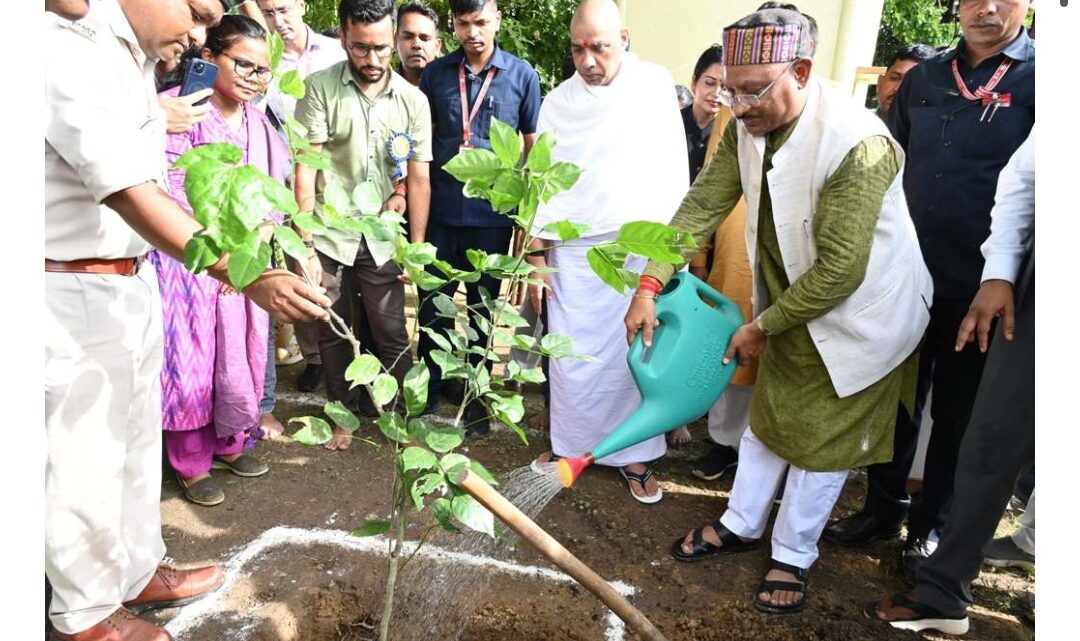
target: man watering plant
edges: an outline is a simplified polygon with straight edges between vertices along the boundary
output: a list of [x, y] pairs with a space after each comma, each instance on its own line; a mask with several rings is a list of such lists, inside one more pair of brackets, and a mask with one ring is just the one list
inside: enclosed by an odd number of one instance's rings
[[[900, 182], [904, 155], [877, 117], [813, 78], [811, 27], [804, 15], [788, 9], [766, 9], [752, 14], [723, 30], [725, 77], [720, 99], [731, 107], [736, 120], [725, 129], [718, 153], [690, 189], [671, 223], [703, 243], [727, 217], [741, 196], [747, 200], [747, 247], [754, 277], [754, 319], [734, 333], [724, 359], [760, 359], [758, 382], [751, 403], [750, 428], [742, 438], [739, 465], [727, 511], [714, 523], [696, 529], [674, 543], [671, 556], [685, 562], [758, 548], [779, 483], [787, 470], [785, 493], [773, 530], [771, 563], [755, 599], [757, 609], [776, 614], [804, 609], [808, 570], [818, 557], [817, 542], [850, 469], [889, 459], [898, 406], [912, 402], [917, 362], [915, 352], [927, 323], [932, 285], [920, 253]], [[650, 262], [625, 320], [630, 340], [641, 330], [649, 347], [656, 324], [655, 297], [676, 267]]]

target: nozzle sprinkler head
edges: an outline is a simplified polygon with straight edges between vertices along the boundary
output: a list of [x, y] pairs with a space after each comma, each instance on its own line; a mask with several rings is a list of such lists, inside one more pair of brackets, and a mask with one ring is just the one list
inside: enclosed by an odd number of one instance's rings
[[585, 467], [589, 466], [595, 460], [590, 452], [582, 457], [565, 457], [558, 460], [557, 465], [557, 473], [564, 488], [571, 488]]

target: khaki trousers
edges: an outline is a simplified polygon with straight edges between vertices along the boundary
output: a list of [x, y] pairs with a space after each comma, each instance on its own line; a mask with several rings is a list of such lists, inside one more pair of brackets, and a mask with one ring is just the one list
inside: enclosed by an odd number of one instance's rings
[[166, 551], [161, 534], [159, 503], [161, 488], [161, 369], [163, 357], [161, 302], [154, 267], [145, 261], [136, 276], [45, 273], [45, 378], [46, 428], [45, 547], [46, 573], [54, 590], [49, 612], [53, 626], [62, 633], [75, 633], [98, 624], [125, 601], [137, 596], [152, 577]]

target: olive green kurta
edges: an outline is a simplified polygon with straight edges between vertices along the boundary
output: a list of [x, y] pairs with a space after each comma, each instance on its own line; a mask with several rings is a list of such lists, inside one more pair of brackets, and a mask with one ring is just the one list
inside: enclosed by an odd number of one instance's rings
[[[847, 398], [839, 399], [806, 324], [828, 312], [849, 297], [862, 282], [869, 259], [874, 232], [886, 191], [900, 170], [891, 142], [879, 135], [863, 141], [853, 148], [823, 187], [812, 224], [817, 253], [814, 265], [792, 284], [788, 281], [776, 234], [767, 180], [764, 175], [759, 207], [757, 269], [772, 304], [758, 317], [770, 337], [762, 357], [751, 408], [750, 429], [770, 450], [796, 466], [809, 471], [837, 471], [890, 460], [898, 405], [913, 406], [917, 365], [917, 352], [879, 381]], [[672, 221], [672, 225], [691, 233], [699, 244], [708, 239], [728, 215], [742, 194], [737, 148], [737, 131], [733, 120], [726, 129], [715, 157], [695, 182]], [[767, 136], [763, 173], [772, 169], [772, 157], [794, 131], [794, 123]], [[676, 267], [650, 262], [644, 273], [668, 281]]]

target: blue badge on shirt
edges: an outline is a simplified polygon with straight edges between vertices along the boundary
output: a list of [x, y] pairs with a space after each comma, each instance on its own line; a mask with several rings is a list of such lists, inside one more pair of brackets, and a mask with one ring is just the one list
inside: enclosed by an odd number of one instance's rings
[[407, 168], [406, 163], [413, 155], [415, 151], [415, 147], [414, 142], [408, 134], [403, 132], [394, 132], [390, 137], [387, 144], [387, 151], [390, 158], [396, 166], [390, 177], [391, 182], [396, 182], [404, 178], [407, 173]]

